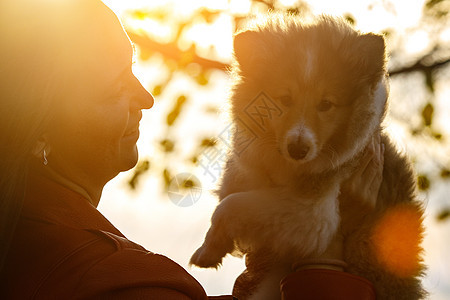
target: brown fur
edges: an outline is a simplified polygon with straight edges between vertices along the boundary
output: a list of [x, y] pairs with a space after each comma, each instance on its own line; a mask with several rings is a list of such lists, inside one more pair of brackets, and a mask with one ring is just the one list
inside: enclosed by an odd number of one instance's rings
[[[345, 260], [349, 264], [348, 271], [368, 279], [374, 284], [378, 299], [418, 299], [424, 295], [419, 278], [423, 268], [420, 262], [421, 219], [422, 211], [416, 196], [414, 175], [407, 159], [395, 149], [388, 136], [383, 133], [383, 142], [386, 146], [383, 179], [375, 209], [364, 209], [364, 203], [338, 187], [357, 168], [373, 136], [379, 134], [386, 111], [385, 49], [383, 37], [377, 35], [359, 33], [343, 21], [321, 16], [311, 23], [303, 23], [294, 16], [272, 15], [235, 37], [234, 47], [236, 60], [232, 76], [235, 81], [231, 98], [231, 115], [237, 128], [233, 138], [233, 151], [228, 159], [219, 194], [221, 202], [214, 213], [211, 226], [204, 243], [191, 258], [191, 263], [203, 267], [217, 267], [227, 253], [238, 251], [245, 253], [267, 249], [279, 266], [286, 266], [285, 270], [270, 275], [289, 272], [289, 264], [303, 257], [318, 255], [323, 252], [340, 226], [345, 236]], [[274, 106], [274, 115], [259, 124], [249, 110], [262, 91]], [[309, 149], [304, 157], [294, 159], [289, 149], [290, 140], [299, 138], [307, 144]], [[394, 259], [397, 248], [409, 254], [403, 266], [388, 260], [391, 255]], [[409, 237], [407, 245], [412, 249], [402, 249], [403, 245], [394, 241], [406, 233]], [[260, 288], [258, 299], [276, 297], [276, 291], [263, 292]], [[405, 224], [406, 231], [394, 220], [408, 220], [405, 214], [415, 220], [410, 224]], [[330, 110], [319, 110], [325, 99], [333, 104]], [[394, 222], [396, 232], [390, 232], [383, 222]], [[252, 138], [252, 143], [242, 143]]]

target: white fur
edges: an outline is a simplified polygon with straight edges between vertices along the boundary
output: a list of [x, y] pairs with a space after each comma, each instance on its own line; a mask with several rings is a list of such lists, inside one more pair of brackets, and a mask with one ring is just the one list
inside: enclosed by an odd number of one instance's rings
[[382, 114], [384, 110], [385, 104], [387, 100], [389, 88], [389, 84], [386, 77], [383, 77], [378, 83], [375, 89], [374, 94], [374, 100], [375, 110], [377, 115], [381, 115]]
[[[302, 258], [311, 254], [324, 252], [337, 230], [340, 218], [338, 211], [337, 199], [340, 185], [336, 182], [329, 190], [324, 192], [322, 197], [313, 199], [300, 196], [293, 191], [283, 188], [269, 188], [231, 194], [221, 201], [217, 207], [212, 217], [212, 225], [208, 232], [204, 243], [193, 256], [193, 262], [198, 265], [207, 264], [217, 267], [225, 253], [215, 245], [224, 241], [215, 240], [211, 239], [220, 239], [225, 236], [232, 236], [240, 249], [246, 251], [251, 247], [257, 248], [263, 246], [267, 248], [277, 257], [295, 257]], [[241, 226], [244, 219], [246, 226]]]

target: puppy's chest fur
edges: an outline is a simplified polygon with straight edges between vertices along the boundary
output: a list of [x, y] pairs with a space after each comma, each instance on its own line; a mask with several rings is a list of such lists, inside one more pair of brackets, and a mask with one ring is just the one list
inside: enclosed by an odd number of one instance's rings
[[[228, 168], [225, 173], [220, 191], [221, 201], [233, 193], [260, 191], [253, 195], [261, 197], [252, 200], [257, 207], [241, 214], [246, 214], [248, 218], [243, 218], [240, 222], [246, 223], [250, 215], [261, 216], [256, 222], [261, 224], [268, 223], [272, 224], [270, 229], [256, 226], [260, 230], [257, 235], [278, 236], [280, 240], [271, 250], [276, 257], [282, 261], [290, 257], [303, 257], [307, 255], [321, 254], [333, 237], [339, 225], [340, 217], [338, 206], [338, 198], [341, 179], [340, 172], [346, 173], [347, 167], [340, 170], [331, 170], [316, 174], [302, 173], [288, 166], [283, 168], [277, 167], [265, 170], [264, 163], [251, 167], [243, 161], [236, 160], [232, 168]], [[260, 239], [256, 238], [245, 238], [237, 242], [237, 246], [244, 254], [247, 249], [256, 249], [264, 247], [265, 238]], [[270, 214], [274, 220], [266, 220], [265, 214]], [[265, 212], [257, 212], [265, 206]], [[290, 224], [287, 228], [283, 228], [285, 224]]]
[[281, 164], [277, 166], [273, 165], [268, 166], [261, 162], [261, 165], [251, 165], [246, 161], [235, 157], [232, 161], [231, 168], [227, 168], [224, 175], [220, 191], [220, 200], [232, 193], [241, 192], [256, 189], [263, 187], [267, 189], [279, 189], [283, 194], [286, 193], [294, 196], [298, 195], [304, 201], [311, 201], [325, 197], [339, 186], [342, 181], [348, 177], [352, 168], [354, 163], [348, 163], [343, 165], [338, 169], [329, 170], [319, 173], [312, 173], [302, 170], [297, 170], [286, 164]]

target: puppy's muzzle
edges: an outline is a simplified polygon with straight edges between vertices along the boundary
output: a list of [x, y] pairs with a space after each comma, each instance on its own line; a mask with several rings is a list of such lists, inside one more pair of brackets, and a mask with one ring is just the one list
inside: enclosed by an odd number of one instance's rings
[[289, 142], [287, 149], [290, 156], [292, 158], [296, 160], [304, 159], [307, 155], [310, 150], [310, 145], [306, 144], [300, 137], [290, 143]]

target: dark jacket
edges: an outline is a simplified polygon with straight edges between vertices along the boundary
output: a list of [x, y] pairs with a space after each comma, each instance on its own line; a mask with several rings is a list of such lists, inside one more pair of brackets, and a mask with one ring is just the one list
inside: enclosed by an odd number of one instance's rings
[[165, 256], [155, 254], [128, 240], [84, 197], [48, 179], [35, 175], [30, 175], [28, 185], [20, 219], [18, 223], [5, 265], [5, 277], [1, 285], [0, 299], [59, 299], [112, 298], [137, 299], [141, 297], [147, 299], [207, 299], [205, 292], [199, 283], [180, 266]]

